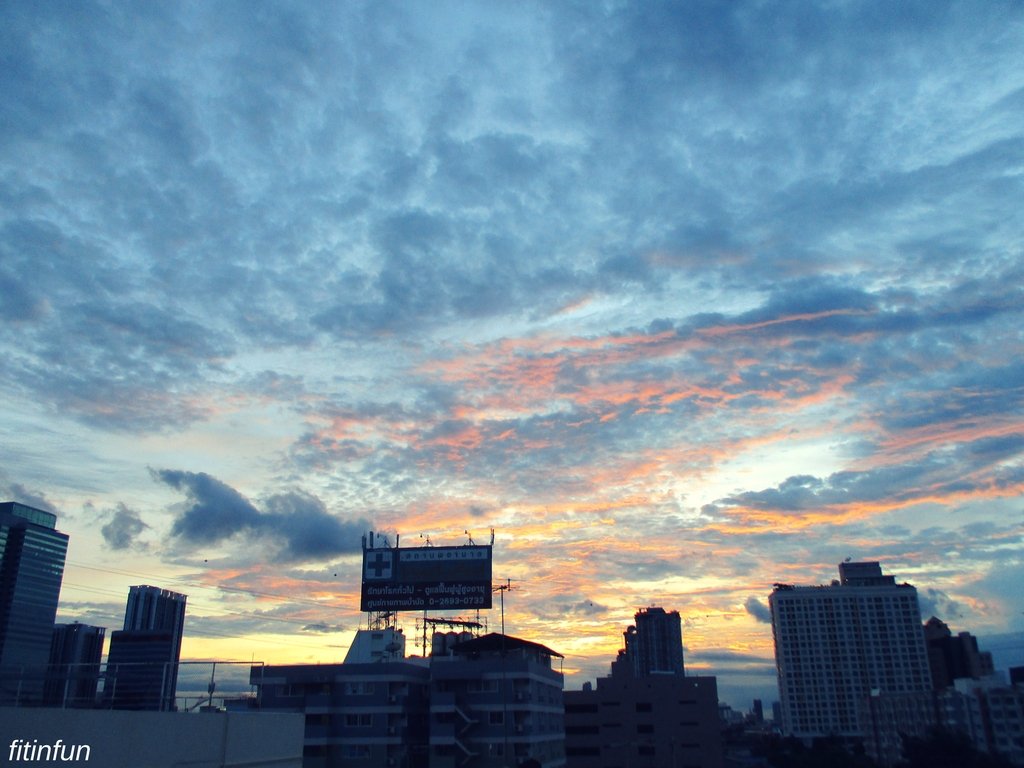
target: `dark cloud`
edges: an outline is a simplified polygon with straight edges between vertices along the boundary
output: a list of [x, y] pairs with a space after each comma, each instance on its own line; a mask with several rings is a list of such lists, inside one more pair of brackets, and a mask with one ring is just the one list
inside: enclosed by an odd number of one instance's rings
[[964, 613], [964, 606], [943, 591], [932, 587], [918, 588], [918, 598], [922, 619], [926, 620], [934, 615], [947, 623], [956, 623], [963, 619]]
[[772, 620], [770, 610], [767, 604], [763, 602], [754, 596], [750, 596], [744, 603], [744, 607], [748, 614], [754, 617], [759, 623], [771, 624]]
[[[47, 499], [44, 493], [31, 490], [19, 483], [13, 482], [3, 482], [0, 486], [0, 494], [4, 500], [14, 501], [57, 514], [60, 512], [54, 504]], [[0, 482], [4, 478], [0, 474]]]
[[172, 470], [154, 470], [153, 475], [155, 479], [185, 493], [191, 505], [175, 519], [172, 529], [172, 534], [197, 543], [205, 542], [214, 543], [233, 536], [238, 533], [258, 528], [263, 514], [234, 489], [207, 474]]
[[560, 617], [574, 617], [579, 620], [585, 620], [608, 616], [613, 612], [610, 607], [594, 601], [578, 594], [569, 594], [556, 596], [547, 608], [537, 607], [536, 612], [540, 617], [555, 621]]
[[336, 633], [345, 631], [345, 627], [341, 625], [332, 625], [322, 622], [309, 624], [302, 627], [302, 632], [307, 632], [321, 634]]
[[263, 540], [281, 561], [321, 560], [341, 554], [359, 551], [361, 536], [371, 525], [365, 520], [344, 521], [328, 513], [322, 502], [312, 495], [298, 491], [273, 495], [267, 498], [262, 511], [236, 490], [207, 474], [172, 470], [154, 470], [153, 475], [155, 479], [185, 493], [189, 506], [175, 518], [171, 534], [193, 545], [216, 544], [225, 540], [255, 538]]
[[809, 476], [792, 476], [774, 488], [747, 492], [722, 499], [707, 507], [709, 512], [721, 512], [736, 507], [796, 513], [867, 502], [882, 502], [896, 506], [919, 498], [923, 501], [931, 495], [948, 496], [978, 492], [1013, 493], [1024, 475], [1017, 467], [1003, 465], [1005, 458], [1020, 455], [1020, 441], [1015, 439], [985, 439], [980, 440], [980, 450], [975, 443], [968, 442], [951, 451], [938, 447], [923, 457], [898, 464], [860, 471], [843, 470], [824, 478]]
[[101, 533], [108, 547], [114, 550], [126, 550], [140, 546], [139, 536], [150, 527], [142, 518], [139, 512], [133, 510], [122, 504], [118, 504], [117, 508], [103, 516], [109, 519], [101, 528]]

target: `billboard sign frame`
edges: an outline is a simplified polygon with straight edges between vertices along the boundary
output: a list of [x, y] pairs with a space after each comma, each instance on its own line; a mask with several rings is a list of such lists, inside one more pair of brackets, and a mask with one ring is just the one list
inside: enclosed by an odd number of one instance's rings
[[492, 545], [469, 544], [460, 546], [390, 547], [363, 547], [360, 611], [377, 612], [490, 609], [492, 605]]

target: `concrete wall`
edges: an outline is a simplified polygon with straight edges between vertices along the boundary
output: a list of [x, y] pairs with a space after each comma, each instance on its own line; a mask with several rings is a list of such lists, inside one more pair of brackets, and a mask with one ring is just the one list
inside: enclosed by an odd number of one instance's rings
[[[304, 717], [300, 714], [272, 713], [188, 713], [30, 708], [0, 708], [0, 765], [66, 764], [64, 759], [77, 754], [77, 761], [101, 768], [254, 768], [302, 768]], [[59, 739], [62, 743], [50, 760], [32, 759], [32, 750], [47, 745], [53, 746]], [[85, 745], [90, 749], [71, 749]]]

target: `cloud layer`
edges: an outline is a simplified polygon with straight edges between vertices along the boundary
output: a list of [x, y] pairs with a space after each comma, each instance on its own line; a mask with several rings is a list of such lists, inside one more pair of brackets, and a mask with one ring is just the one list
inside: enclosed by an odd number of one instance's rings
[[[604, 670], [636, 608], [658, 602], [687, 616], [687, 649], [708, 664], [772, 655], [763, 609], [772, 582], [827, 583], [843, 558], [878, 559], [966, 629], [1021, 630], [1003, 574], [1019, 571], [1024, 473], [1023, 199], [1024, 11], [1012, 1], [939, 8], [926, 3], [779, 8], [752, 3], [536, 4], [349, 4], [327, 7], [10, 5], [0, 29], [0, 318], [3, 480], [9, 496], [59, 510], [80, 562], [249, 591], [209, 598], [204, 621], [223, 611], [219, 633], [259, 634], [233, 612], [237, 594], [317, 596], [331, 611], [296, 602], [288, 619], [301, 636], [357, 625], [358, 540], [367, 528], [448, 542], [496, 529], [496, 576], [521, 583], [507, 598], [516, 631], [550, 645], [561, 636], [575, 679]], [[118, 592], [97, 570], [82, 587]]]

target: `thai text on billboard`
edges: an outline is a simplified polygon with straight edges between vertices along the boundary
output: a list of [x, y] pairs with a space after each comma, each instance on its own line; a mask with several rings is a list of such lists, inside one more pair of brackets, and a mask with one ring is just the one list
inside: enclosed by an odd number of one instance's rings
[[454, 547], [368, 548], [363, 549], [363, 572], [360, 609], [364, 611], [388, 611], [488, 609], [492, 604], [492, 547], [488, 545], [467, 545]]

